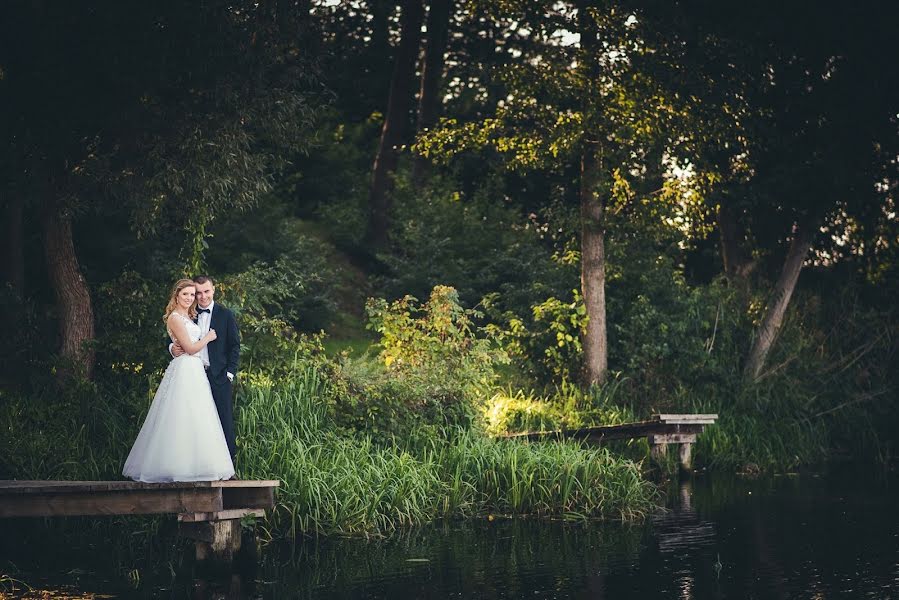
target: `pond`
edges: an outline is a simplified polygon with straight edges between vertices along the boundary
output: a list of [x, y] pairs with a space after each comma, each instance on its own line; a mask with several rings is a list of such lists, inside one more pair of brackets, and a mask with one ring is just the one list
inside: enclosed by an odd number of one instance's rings
[[[759, 598], [899, 598], [899, 521], [896, 479], [859, 477], [852, 472], [753, 479], [700, 476], [671, 488], [667, 508], [640, 524], [596, 523], [586, 524], [501, 518], [445, 523], [408, 531], [380, 540], [327, 538], [265, 548], [257, 567], [226, 579], [203, 581], [169, 567], [168, 582], [147, 581], [129, 591], [69, 559], [56, 573], [41, 573], [39, 580], [46, 585], [72, 584], [72, 573], [78, 574], [78, 591], [149, 597], [347, 598], [680, 598], [684, 599]], [[27, 565], [16, 564], [27, 575]]]

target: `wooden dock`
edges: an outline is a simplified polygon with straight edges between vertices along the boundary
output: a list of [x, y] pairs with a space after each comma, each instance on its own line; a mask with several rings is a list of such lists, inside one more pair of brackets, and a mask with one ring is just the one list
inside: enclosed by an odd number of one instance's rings
[[696, 441], [697, 437], [709, 425], [713, 424], [718, 418], [718, 414], [656, 414], [650, 420], [616, 425], [600, 426], [562, 430], [508, 434], [502, 437], [524, 439], [532, 441], [569, 438], [583, 440], [594, 443], [601, 443], [606, 441], [646, 437], [650, 445], [652, 458], [658, 462], [666, 455], [668, 444], [679, 445], [679, 461], [682, 468], [688, 471], [692, 468], [692, 446]]
[[240, 480], [193, 482], [147, 483], [128, 481], [42, 481], [0, 480], [0, 518], [177, 514], [181, 534], [196, 541], [197, 559], [231, 560], [240, 547], [240, 519], [247, 517], [263, 517], [266, 510], [275, 507], [275, 489], [281, 484], [275, 480]]

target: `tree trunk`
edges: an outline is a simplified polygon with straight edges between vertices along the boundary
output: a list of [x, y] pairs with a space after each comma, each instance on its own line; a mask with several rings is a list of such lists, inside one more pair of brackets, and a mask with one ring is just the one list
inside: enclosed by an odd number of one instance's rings
[[585, 142], [585, 147], [581, 159], [580, 202], [582, 233], [581, 238], [581, 287], [588, 320], [583, 342], [584, 354], [584, 376], [586, 385], [602, 384], [606, 378], [608, 366], [607, 332], [605, 290], [604, 215], [605, 208], [598, 189], [600, 171], [595, 149], [589, 142]]
[[[594, 133], [588, 116], [598, 108], [593, 105], [595, 96], [592, 92], [586, 92], [583, 100], [584, 130], [580, 169], [580, 188], [579, 192], [581, 219], [581, 288], [588, 320], [583, 342], [584, 354], [584, 382], [587, 386], [604, 383], [607, 375], [608, 363], [607, 329], [605, 291], [605, 205], [600, 188], [602, 168], [600, 149], [592, 139]], [[599, 50], [598, 32], [594, 18], [588, 11], [591, 3], [586, 0], [578, 2], [578, 16], [582, 53], [580, 59], [585, 76], [591, 84], [588, 89], [592, 88], [598, 80], [597, 65], [597, 54]]]
[[412, 85], [418, 52], [423, 12], [421, 0], [406, 0], [403, 4], [401, 19], [401, 39], [396, 54], [387, 107], [378, 150], [373, 166], [369, 200], [369, 215], [367, 240], [370, 245], [376, 248], [386, 246], [388, 236], [389, 214], [391, 206], [390, 198], [391, 178], [398, 164], [398, 147], [403, 141], [406, 129], [412, 97]]
[[24, 222], [24, 203], [21, 196], [14, 191], [7, 199], [6, 205], [4, 210], [6, 223], [3, 266], [4, 270], [4, 280], [9, 286], [14, 295], [21, 299], [24, 295], [24, 236], [23, 232]]
[[793, 238], [785, 260], [783, 269], [772, 293], [762, 321], [759, 326], [744, 368], [744, 377], [753, 381], [759, 379], [767, 358], [782, 325], [783, 320], [805, 259], [811, 247], [814, 236], [814, 225], [810, 223], [806, 225], [796, 225]]
[[389, 19], [393, 3], [387, 0], [370, 0], [369, 5], [369, 11], [371, 15], [371, 37], [370, 46], [372, 53], [372, 58], [389, 56]]
[[[445, 52], [448, 38], [449, 24], [452, 6], [452, 0], [432, 0], [427, 21], [427, 38], [420, 80], [417, 131], [420, 134], [435, 124], [439, 115], [440, 101], [440, 84], [443, 76]], [[412, 178], [415, 185], [420, 188], [427, 180], [430, 164], [428, 159], [418, 154], [414, 157]]]
[[730, 282], [743, 290], [748, 291], [748, 278], [753, 269], [755, 264], [744, 250], [745, 232], [737, 217], [736, 211], [727, 202], [722, 202], [717, 206], [716, 217], [720, 241], [720, 247], [725, 274]]
[[[92, 376], [94, 360], [94, 352], [90, 345], [94, 338], [94, 318], [89, 290], [85, 280], [81, 273], [74, 247], [71, 220], [69, 216], [51, 201], [43, 213], [42, 223], [46, 262], [51, 284], [55, 295], [60, 330], [61, 344], [60, 355], [71, 362], [72, 366], [88, 379]], [[64, 368], [63, 375], [69, 375]]]
[[3, 273], [3, 281], [8, 288], [11, 297], [9, 302], [3, 305], [6, 309], [0, 319], [5, 331], [12, 333], [20, 330], [22, 325], [25, 278], [24, 273], [24, 203], [17, 189], [12, 191], [7, 199], [3, 212], [4, 221], [6, 225], [4, 229], [3, 252], [1, 256]]

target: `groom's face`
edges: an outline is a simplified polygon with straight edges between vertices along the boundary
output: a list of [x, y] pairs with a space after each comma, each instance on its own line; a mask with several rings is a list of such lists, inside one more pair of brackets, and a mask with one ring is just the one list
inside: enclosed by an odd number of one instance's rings
[[196, 285], [196, 300], [198, 305], [202, 308], [208, 308], [211, 303], [213, 302], [215, 289], [211, 281], [204, 282], [206, 283]]

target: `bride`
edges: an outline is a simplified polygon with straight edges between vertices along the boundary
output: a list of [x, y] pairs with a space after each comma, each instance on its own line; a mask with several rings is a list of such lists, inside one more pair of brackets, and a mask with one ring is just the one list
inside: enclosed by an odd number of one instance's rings
[[141, 429], [125, 463], [122, 475], [141, 482], [204, 481], [228, 479], [234, 475], [234, 468], [202, 362], [197, 353], [217, 337], [214, 330], [201, 337], [200, 327], [193, 321], [196, 317], [195, 284], [191, 279], [181, 279], [174, 286], [164, 316], [169, 336], [183, 348], [185, 353], [171, 361], [160, 384]]

